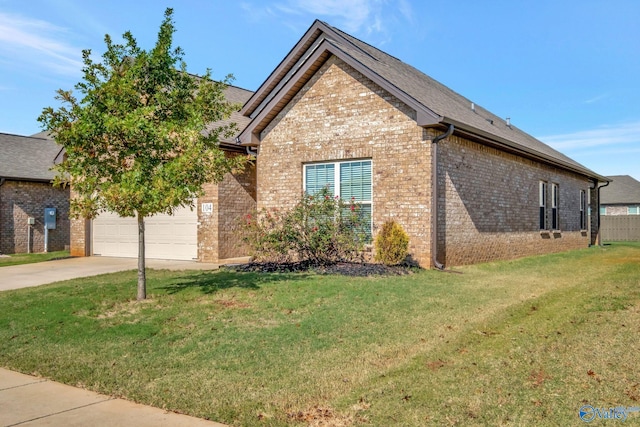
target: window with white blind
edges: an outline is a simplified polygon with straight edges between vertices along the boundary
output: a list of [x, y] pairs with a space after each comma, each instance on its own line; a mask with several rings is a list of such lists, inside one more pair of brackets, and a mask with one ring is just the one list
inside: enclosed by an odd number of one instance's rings
[[347, 202], [354, 201], [360, 205], [367, 232], [370, 236], [372, 228], [372, 160], [360, 160], [358, 161], [351, 161], [311, 164], [304, 165], [304, 188], [305, 192], [312, 195], [327, 187], [333, 195], [339, 197]]

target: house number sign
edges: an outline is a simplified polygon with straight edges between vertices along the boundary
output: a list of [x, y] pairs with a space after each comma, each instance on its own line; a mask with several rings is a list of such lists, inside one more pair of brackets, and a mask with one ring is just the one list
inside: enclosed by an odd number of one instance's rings
[[206, 213], [209, 214], [213, 212], [213, 203], [202, 203], [201, 208], [202, 213]]

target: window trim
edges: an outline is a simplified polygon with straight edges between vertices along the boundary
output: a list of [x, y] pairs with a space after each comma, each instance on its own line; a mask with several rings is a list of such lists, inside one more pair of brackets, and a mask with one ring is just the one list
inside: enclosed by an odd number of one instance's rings
[[559, 213], [560, 204], [559, 185], [556, 183], [552, 183], [551, 186], [551, 229], [554, 231], [560, 231], [560, 211]]
[[547, 212], [546, 211], [547, 203], [547, 199], [548, 185], [546, 181], [539, 181], [539, 230], [548, 230]]
[[580, 213], [580, 230], [586, 230], [587, 228], [587, 217], [586, 213], [587, 211], [586, 206], [587, 202], [586, 191], [584, 190], [580, 190], [580, 207], [579, 205]]
[[341, 178], [340, 180], [341, 165], [345, 164], [363, 162], [370, 162], [371, 176], [370, 191], [371, 199], [367, 201], [356, 201], [356, 203], [370, 207], [371, 217], [370, 223], [371, 227], [370, 232], [372, 236], [374, 227], [373, 220], [374, 207], [373, 200], [373, 162], [371, 158], [361, 158], [359, 159], [353, 159], [329, 161], [324, 161], [303, 163], [302, 191], [306, 193], [307, 172], [307, 168], [311, 166], [325, 165], [334, 164], [334, 184], [333, 182], [334, 190], [334, 196], [342, 198], [341, 193]]

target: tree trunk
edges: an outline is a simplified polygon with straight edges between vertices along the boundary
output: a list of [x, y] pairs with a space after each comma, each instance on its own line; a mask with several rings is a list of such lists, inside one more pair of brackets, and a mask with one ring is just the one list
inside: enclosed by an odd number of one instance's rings
[[138, 238], [139, 242], [138, 255], [138, 270], [137, 293], [137, 299], [138, 301], [146, 299], [146, 284], [145, 261], [145, 230], [144, 217], [139, 213], [137, 214], [138, 224]]

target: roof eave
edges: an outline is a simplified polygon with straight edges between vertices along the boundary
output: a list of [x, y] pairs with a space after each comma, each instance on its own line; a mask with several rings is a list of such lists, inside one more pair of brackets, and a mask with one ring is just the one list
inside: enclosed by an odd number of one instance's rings
[[483, 143], [532, 159], [566, 169], [585, 176], [591, 179], [595, 179], [599, 182], [610, 182], [611, 180], [584, 167], [576, 167], [576, 166], [535, 150], [530, 149], [522, 145], [466, 124], [448, 117], [442, 117], [441, 124], [453, 124], [459, 133], [465, 133], [473, 138], [480, 139]]
[[312, 67], [319, 68], [318, 61], [325, 62], [328, 58], [327, 54], [336, 56], [360, 72], [375, 83], [396, 97], [408, 106], [416, 111], [416, 120], [419, 126], [430, 126], [441, 122], [443, 118], [420, 103], [408, 94], [404, 92], [329, 41], [324, 40], [308, 59], [279, 91], [252, 120], [240, 134], [238, 138], [240, 145], [249, 146], [256, 146], [260, 144], [259, 133], [267, 126], [264, 122], [269, 113], [288, 95], [293, 88], [308, 71]]
[[0, 179], [11, 181], [17, 181], [34, 182], [47, 183], [51, 183], [53, 182], [53, 178], [38, 178], [28, 177], [10, 176], [0, 175]]
[[270, 92], [295, 64], [302, 55], [306, 49], [302, 49], [308, 44], [312, 44], [319, 36], [321, 32], [325, 29], [326, 25], [317, 19], [302, 37], [283, 59], [262, 84], [246, 102], [240, 112], [242, 115], [249, 116], [260, 106], [263, 100], [267, 97]]

